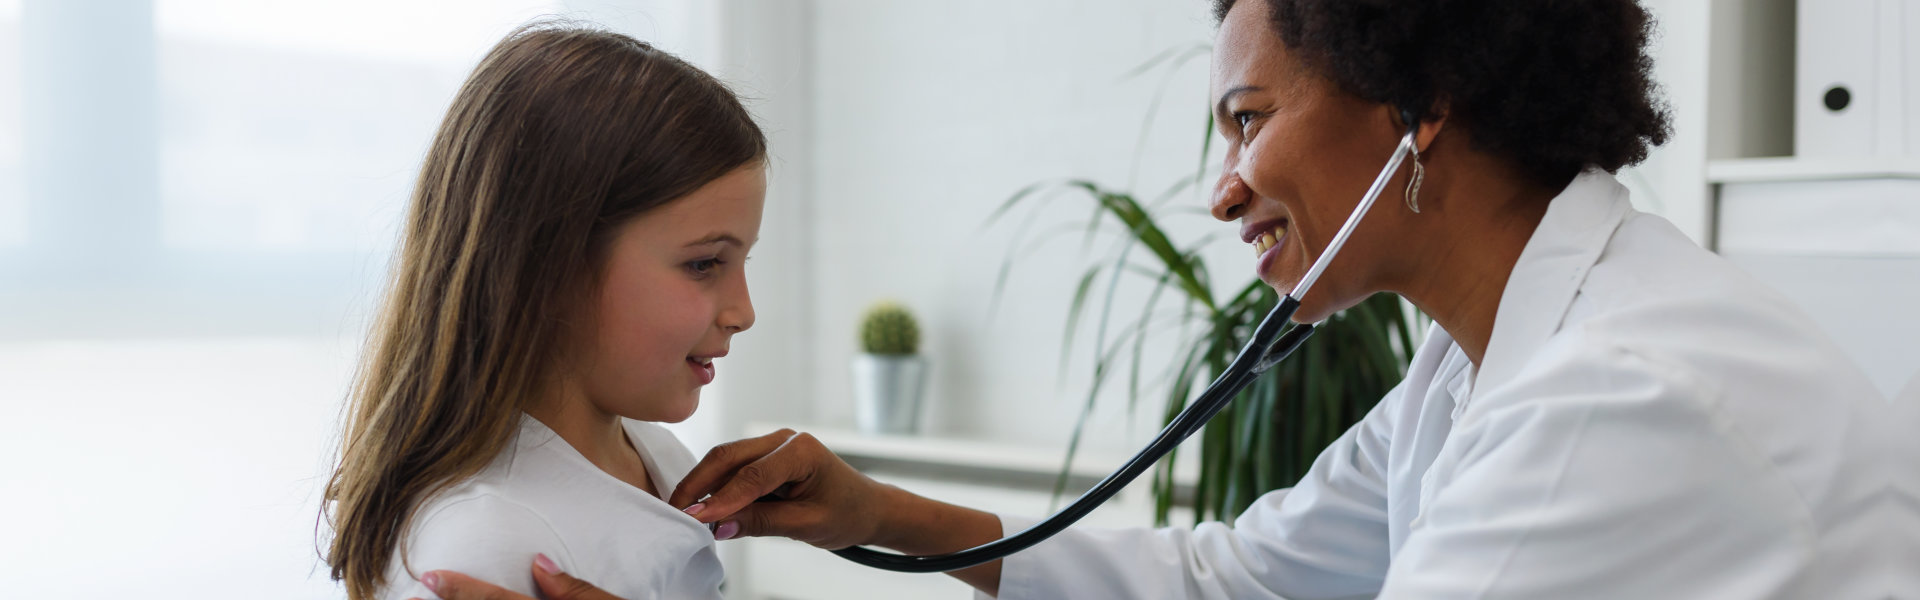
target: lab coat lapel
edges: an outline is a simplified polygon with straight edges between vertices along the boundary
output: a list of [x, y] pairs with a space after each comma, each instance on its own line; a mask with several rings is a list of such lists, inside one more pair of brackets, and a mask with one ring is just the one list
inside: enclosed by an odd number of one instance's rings
[[1616, 230], [1632, 209], [1626, 188], [1604, 171], [1591, 170], [1581, 173], [1554, 199], [1515, 265], [1502, 294], [1489, 345], [1472, 387], [1473, 397], [1496, 388], [1516, 376], [1539, 347], [1558, 330], [1574, 298]]

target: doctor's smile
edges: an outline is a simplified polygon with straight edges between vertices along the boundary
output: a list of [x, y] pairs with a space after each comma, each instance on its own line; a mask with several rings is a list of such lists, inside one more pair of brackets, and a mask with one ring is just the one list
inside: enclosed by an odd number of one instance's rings
[[1256, 260], [1256, 273], [1265, 279], [1279, 252], [1281, 243], [1291, 241], [1287, 235], [1287, 220], [1283, 218], [1251, 224], [1243, 228], [1242, 238], [1252, 244]]

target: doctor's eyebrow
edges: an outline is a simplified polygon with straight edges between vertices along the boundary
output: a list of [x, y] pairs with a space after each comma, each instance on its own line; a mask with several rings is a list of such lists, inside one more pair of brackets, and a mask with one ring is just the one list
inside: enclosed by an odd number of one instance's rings
[[716, 232], [710, 234], [695, 241], [689, 243], [684, 247], [692, 247], [712, 244], [717, 243], [725, 243], [746, 248], [748, 245], [739, 238], [731, 234], [723, 232]]
[[1217, 118], [1226, 116], [1226, 106], [1229, 100], [1236, 96], [1241, 94], [1260, 90], [1261, 88], [1254, 86], [1248, 86], [1244, 85], [1235, 87], [1223, 93], [1215, 105], [1214, 110]]

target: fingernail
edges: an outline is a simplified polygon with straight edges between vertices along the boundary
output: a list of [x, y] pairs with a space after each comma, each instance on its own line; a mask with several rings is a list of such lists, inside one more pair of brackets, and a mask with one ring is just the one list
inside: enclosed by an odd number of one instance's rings
[[719, 525], [715, 531], [715, 540], [727, 540], [732, 538], [738, 534], [740, 526], [737, 521], [729, 521]]
[[538, 553], [535, 558], [535, 565], [550, 575], [556, 575], [564, 573], [560, 567], [544, 553]]
[[691, 516], [697, 516], [705, 507], [704, 503], [696, 503], [684, 509], [682, 511]]
[[437, 572], [430, 571], [422, 575], [421, 582], [438, 595], [440, 592], [441, 579]]

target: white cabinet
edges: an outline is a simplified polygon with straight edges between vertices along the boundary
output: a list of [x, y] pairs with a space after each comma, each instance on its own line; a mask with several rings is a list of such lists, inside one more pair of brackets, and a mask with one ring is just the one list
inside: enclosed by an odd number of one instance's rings
[[[1714, 75], [1708, 91], [1707, 150], [1701, 171], [1711, 199], [1711, 247], [1801, 306], [1886, 393], [1893, 394], [1920, 374], [1920, 0], [1716, 0], [1711, 5], [1707, 70]], [[1782, 60], [1780, 43], [1794, 39], [1793, 60]]]
[[1721, 254], [1793, 300], [1830, 334], [1885, 394], [1894, 394], [1920, 371], [1920, 160], [1912, 160], [1904, 174], [1893, 161], [1871, 171], [1844, 170], [1862, 163], [1828, 162], [1822, 171], [1820, 161], [1775, 159], [1721, 163], [1709, 172], [1718, 183], [1717, 248]]

